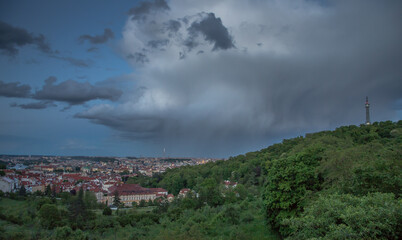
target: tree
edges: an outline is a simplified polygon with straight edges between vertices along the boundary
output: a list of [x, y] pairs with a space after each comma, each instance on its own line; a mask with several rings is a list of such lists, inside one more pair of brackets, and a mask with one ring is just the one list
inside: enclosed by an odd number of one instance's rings
[[119, 196], [119, 193], [116, 189], [114, 192], [114, 198], [113, 203], [116, 207], [120, 207], [122, 203], [121, 204], [121, 200]]
[[56, 188], [55, 184], [52, 188], [52, 193], [51, 194], [52, 198], [55, 198], [56, 196]]
[[73, 228], [83, 228], [88, 219], [91, 219], [93, 216], [87, 211], [83, 198], [84, 193], [82, 188], [81, 187], [78, 194], [75, 198], [70, 204], [69, 209], [70, 221]]
[[285, 220], [284, 223], [290, 226], [291, 232], [290, 239], [395, 239], [399, 239], [402, 235], [401, 227], [402, 211], [401, 201], [396, 199], [394, 194], [390, 193], [375, 193], [361, 197], [345, 194], [322, 195], [308, 206], [300, 217]]
[[207, 204], [211, 206], [217, 206], [222, 204], [223, 203], [223, 199], [220, 191], [219, 190], [219, 186], [214, 178], [206, 178], [201, 185], [199, 193], [201, 202]]
[[106, 206], [108, 207], [105, 207], [103, 211], [103, 215], [109, 216], [112, 215], [112, 211], [110, 207]]
[[264, 196], [266, 207], [268, 221], [274, 226], [272, 227], [279, 229], [282, 234], [286, 236], [289, 232], [289, 228], [280, 224], [284, 219], [297, 216], [303, 209], [303, 199], [308, 191], [317, 191], [320, 187], [319, 177], [316, 169], [321, 159], [322, 148], [318, 146], [312, 146], [305, 149], [300, 153], [286, 157], [273, 160], [269, 170]]
[[242, 200], [243, 200], [247, 197], [248, 193], [247, 190], [243, 184], [237, 184], [237, 185], [234, 190], [238, 195], [238, 197]]
[[26, 190], [24, 185], [21, 185], [21, 186], [19, 190], [19, 195], [22, 196], [26, 196]]
[[52, 204], [45, 204], [40, 208], [39, 212], [39, 216], [42, 226], [49, 229], [52, 229], [60, 225], [61, 223], [61, 218], [60, 213], [56, 205]]
[[84, 200], [85, 206], [89, 209], [93, 209], [97, 208], [98, 205], [96, 197], [94, 193], [89, 191], [86, 191], [84, 195]]
[[40, 198], [37, 200], [36, 201], [36, 209], [39, 211], [43, 205], [47, 204], [51, 204], [52, 202], [49, 198], [45, 197], [44, 198]]
[[72, 239], [70, 238], [73, 233], [73, 231], [70, 227], [66, 226], [62, 226], [64, 227], [57, 227], [55, 230], [55, 238], [58, 239]]
[[47, 185], [45, 191], [45, 195], [47, 196], [51, 196], [52, 192], [50, 185]]
[[145, 207], [146, 205], [146, 201], [145, 200], [141, 200], [139, 204], [139, 207]]
[[225, 220], [232, 224], [238, 224], [239, 222], [240, 215], [239, 213], [239, 209], [234, 207], [233, 205], [227, 205], [224, 210], [223, 213]]

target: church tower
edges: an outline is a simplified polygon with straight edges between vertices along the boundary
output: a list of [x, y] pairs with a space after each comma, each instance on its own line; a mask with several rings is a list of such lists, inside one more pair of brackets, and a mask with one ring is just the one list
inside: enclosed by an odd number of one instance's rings
[[370, 105], [368, 101], [368, 97], [366, 95], [365, 109], [366, 107], [366, 120], [365, 124], [368, 125], [370, 125], [371, 124], [370, 119], [370, 114], [369, 109]]

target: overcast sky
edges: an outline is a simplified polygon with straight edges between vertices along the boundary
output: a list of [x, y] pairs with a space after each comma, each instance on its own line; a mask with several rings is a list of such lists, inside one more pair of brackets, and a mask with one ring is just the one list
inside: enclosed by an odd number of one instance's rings
[[327, 0], [202, 0], [102, 1], [0, 0], [0, 145], [0, 153], [9, 154], [96, 155], [119, 156], [162, 156], [164, 147], [168, 156], [187, 157], [227, 157], [261, 149], [284, 139], [322, 130], [331, 130], [343, 125], [358, 125], [365, 122], [365, 96], [370, 97], [372, 121], [400, 120], [402, 116], [402, 1], [398, 0]]

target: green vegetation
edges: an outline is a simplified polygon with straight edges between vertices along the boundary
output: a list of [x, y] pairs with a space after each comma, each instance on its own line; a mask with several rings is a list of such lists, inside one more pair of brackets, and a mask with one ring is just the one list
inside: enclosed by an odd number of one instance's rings
[[326, 238], [333, 239], [399, 239], [402, 233], [401, 225], [402, 211], [401, 200], [395, 199], [395, 195], [391, 193], [369, 193], [367, 196], [359, 197], [348, 194], [333, 194], [319, 197], [313, 204], [307, 206], [305, 210], [300, 217], [289, 219], [283, 222], [290, 226], [290, 239]]
[[370, 126], [354, 126], [342, 127], [330, 132], [321, 132], [285, 141], [281, 144], [274, 145], [265, 150], [268, 154], [268, 159], [266, 163], [267, 175], [267, 180], [265, 184], [264, 197], [268, 222], [283, 235], [295, 239], [319, 238], [330, 239], [401, 239], [401, 218], [402, 160], [402, 139], [399, 133], [402, 128], [402, 120], [397, 123], [388, 122], [375, 123]]
[[[48, 189], [45, 196], [28, 195], [22, 189], [19, 195], [13, 194], [13, 199], [3, 197], [0, 201], [0, 239], [278, 239], [282, 238], [295, 239], [402, 239], [402, 202], [401, 198], [402, 180], [402, 121], [395, 123], [389, 121], [369, 125], [341, 127], [333, 131], [326, 131], [286, 140], [262, 150], [231, 158], [226, 161], [219, 161], [198, 166], [189, 166], [172, 169], [152, 177], [140, 176], [128, 179], [127, 182], [140, 184], [144, 187], [161, 187], [176, 195], [183, 187], [192, 189], [185, 198], [177, 198], [170, 203], [165, 200], [135, 204], [129, 209], [120, 208], [115, 211], [94, 202], [94, 195], [80, 191], [75, 197], [67, 193], [57, 195], [62, 200], [56, 200], [53, 192]], [[239, 183], [235, 187], [226, 187], [223, 183], [224, 179]]]

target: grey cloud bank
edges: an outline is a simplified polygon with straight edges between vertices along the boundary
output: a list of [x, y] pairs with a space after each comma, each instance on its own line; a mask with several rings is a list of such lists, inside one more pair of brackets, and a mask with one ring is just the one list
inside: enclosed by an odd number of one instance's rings
[[[206, 0], [200, 1], [178, 0], [151, 0], [133, 3], [123, 2], [106, 7], [97, 5], [91, 15], [78, 7], [91, 5], [87, 3], [71, 4], [74, 14], [67, 13], [62, 4], [40, 6], [37, 11], [28, 11], [14, 2], [5, 4], [10, 10], [4, 11], [0, 24], [0, 59], [4, 65], [0, 74], [0, 98], [4, 100], [0, 105], [6, 114], [1, 135], [29, 136], [38, 135], [43, 126], [53, 126], [43, 133], [43, 142], [64, 141], [70, 137], [97, 148], [87, 153], [95, 154], [156, 156], [165, 148], [171, 156], [225, 157], [263, 148], [282, 139], [296, 136], [309, 132], [331, 129], [344, 125], [365, 123], [364, 97], [369, 96], [372, 121], [392, 120], [397, 121], [402, 117], [402, 1], [358, 0], [315, 1], [305, 0]], [[15, 151], [30, 144], [16, 140]], [[44, 144], [38, 152], [51, 147]], [[45, 24], [50, 20], [60, 24]], [[70, 111], [58, 111], [60, 106]], [[16, 118], [25, 124], [17, 125]]]
[[[43, 34], [39, 34], [29, 33], [26, 29], [13, 26], [5, 22], [0, 21], [0, 49], [2, 53], [9, 56], [14, 57], [19, 54], [19, 49], [27, 45], [32, 45], [37, 47], [41, 52], [45, 54], [49, 57], [67, 62], [76, 67], [86, 68], [90, 66], [92, 62], [89, 60], [85, 60], [61, 55], [57, 50], [52, 50], [45, 37]], [[113, 32], [109, 29], [105, 29], [104, 35], [98, 36], [94, 36], [84, 35], [79, 38], [83, 41], [88, 40], [94, 44], [105, 43], [108, 39], [113, 38]]]
[[56, 107], [55, 101], [68, 103], [70, 106], [82, 104], [92, 100], [104, 100], [117, 101], [122, 94], [122, 91], [110, 86], [99, 86], [93, 85], [88, 82], [81, 83], [74, 80], [68, 80], [55, 84], [58, 78], [51, 76], [45, 80], [45, 83], [41, 89], [34, 92], [36, 93], [31, 93], [31, 86], [17, 82], [3, 83], [5, 82], [0, 81], [0, 96], [12, 98], [27, 98], [36, 99], [41, 101], [24, 104], [11, 103], [10, 107], [18, 107], [24, 109], [44, 109], [50, 107]]
[[13, 107], [18, 107], [24, 109], [34, 109], [38, 110], [43, 109], [50, 107], [54, 107], [58, 106], [51, 101], [41, 101], [39, 102], [35, 102], [24, 104], [11, 103], [10, 106]]
[[1, 81], [0, 82], [0, 96], [7, 97], [13, 97], [22, 98], [29, 97], [31, 91], [31, 87], [29, 85], [25, 84], [20, 84], [19, 82], [15, 82], [5, 83]]
[[133, 20], [146, 20], [147, 15], [162, 11], [170, 10], [169, 6], [165, 0], [155, 0], [151, 1], [145, 1], [141, 2], [138, 6], [131, 8], [128, 13], [131, 15]]
[[50, 53], [51, 49], [46, 40], [44, 36], [40, 34], [39, 35], [35, 35], [22, 28], [15, 27], [7, 23], [0, 21], [0, 48], [4, 54], [12, 56], [18, 55], [19, 50], [17, 49], [26, 45], [34, 45], [41, 51], [46, 53]]
[[235, 1], [222, 5], [222, 1], [197, 2], [191, 7], [184, 1], [170, 1], [168, 7], [164, 7], [162, 12], [141, 11], [141, 22], [128, 19], [123, 35], [123, 49], [137, 72], [136, 85], [144, 87], [144, 91], [131, 93], [133, 97], [117, 105], [97, 105], [75, 116], [118, 130], [123, 137], [141, 141], [149, 141], [158, 146], [169, 145], [179, 154], [208, 152], [212, 155], [225, 156], [268, 145], [279, 138], [306, 132], [332, 128], [344, 124], [358, 124], [364, 122], [364, 99], [367, 94], [372, 102], [373, 119], [378, 120], [396, 119], [395, 103], [402, 98], [402, 29], [400, 21], [402, 3], [397, 1], [384, 2], [378, 1], [329, 1], [328, 5], [310, 1], [263, 1], [259, 2]]
[[57, 84], [54, 83], [58, 80], [54, 77], [50, 77], [45, 80], [45, 84], [41, 90], [37, 91], [33, 96], [33, 98], [41, 100], [46, 100], [66, 102], [72, 105], [82, 104], [88, 101], [97, 99], [101, 99], [115, 101], [119, 99], [122, 93], [121, 91], [113, 88], [107, 87], [101, 87], [95, 86], [87, 82], [83, 83], [78, 82], [73, 80], [67, 80]]
[[214, 43], [213, 50], [234, 48], [234, 46], [232, 38], [229, 34], [227, 29], [222, 23], [221, 18], [216, 18], [214, 13], [208, 13], [201, 21], [192, 23], [189, 29], [192, 35], [197, 35], [198, 32], [202, 33], [207, 41]]
[[86, 40], [93, 44], [99, 44], [106, 43], [109, 39], [113, 39], [114, 38], [114, 34], [112, 30], [108, 28], [106, 28], [105, 30], [104, 28], [104, 33], [101, 35], [97, 35], [93, 36], [85, 34], [80, 36], [79, 39], [80, 42], [84, 42]]

